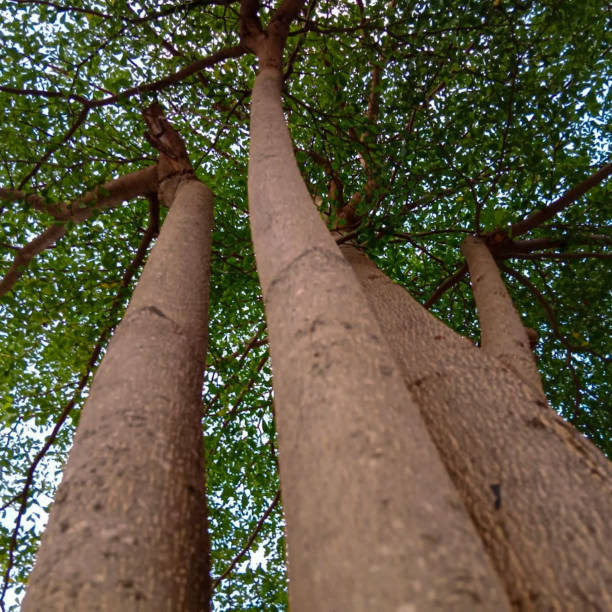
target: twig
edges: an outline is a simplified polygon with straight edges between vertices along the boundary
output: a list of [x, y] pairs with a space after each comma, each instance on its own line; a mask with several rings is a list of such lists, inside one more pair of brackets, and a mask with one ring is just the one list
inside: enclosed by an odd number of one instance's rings
[[239, 57], [245, 54], [247, 50], [244, 46], [240, 45], [225, 48], [211, 55], [196, 61], [178, 71], [151, 83], [146, 83], [135, 86], [103, 99], [88, 102], [88, 108], [96, 108], [124, 100], [135, 95], [139, 95], [143, 93], [159, 91], [170, 85], [177, 83], [205, 68], [210, 67], [226, 59]]
[[532, 282], [522, 274], [516, 270], [498, 261], [499, 268], [517, 280], [527, 288], [535, 297], [544, 309], [548, 317], [554, 336], [568, 349], [575, 352], [588, 352], [608, 363], [611, 359], [588, 347], [580, 347], [570, 344], [561, 332], [554, 312], [551, 306], [544, 296]]
[[4, 295], [10, 291], [25, 271], [31, 260], [38, 254], [48, 248], [63, 236], [67, 232], [67, 227], [65, 223], [60, 223], [52, 225], [23, 247], [18, 250], [13, 260], [12, 264], [0, 282], [0, 296]]
[[17, 188], [21, 190], [58, 148], [70, 140], [76, 131], [86, 119], [89, 111], [89, 107], [84, 107], [79, 114], [76, 119], [60, 141], [55, 144], [50, 146], [43, 155], [37, 162], [34, 167], [19, 184]]
[[259, 340], [259, 335], [266, 329], [264, 324], [247, 343], [241, 352], [236, 351], [223, 359], [228, 359], [239, 355], [236, 366], [230, 377], [226, 380], [221, 388], [211, 400], [207, 404], [204, 415], [214, 406], [219, 399], [221, 392], [226, 389], [229, 384], [238, 374], [241, 370], [241, 366], [249, 353], [253, 349], [265, 345], [269, 341], [265, 340]]
[[211, 589], [214, 590], [222, 580], [228, 576], [242, 557], [246, 554], [252, 545], [255, 539], [261, 530], [266, 520], [277, 504], [280, 498], [280, 489], [278, 489], [272, 501], [258, 522], [246, 543], [239, 553], [234, 557], [229, 565], [219, 577], [213, 581]]
[[430, 309], [441, 297], [444, 293], [462, 280], [467, 271], [467, 265], [465, 262], [457, 271], [438, 285], [431, 296], [424, 304], [425, 309]]

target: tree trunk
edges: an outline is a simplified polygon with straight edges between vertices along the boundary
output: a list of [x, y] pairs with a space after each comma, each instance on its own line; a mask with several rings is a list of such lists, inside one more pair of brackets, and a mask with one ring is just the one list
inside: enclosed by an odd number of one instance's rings
[[272, 358], [282, 494], [286, 520], [290, 604], [293, 612], [359, 611], [508, 610], [507, 598], [403, 383], [397, 367], [357, 281], [312, 204], [296, 163], [281, 104], [280, 91], [282, 76], [278, 68], [267, 66], [255, 78], [251, 115], [251, 146], [248, 183], [251, 226], [258, 269], [263, 291]]
[[92, 385], [56, 498], [23, 604], [23, 611], [143, 610], [201, 611], [208, 609], [210, 579], [201, 421], [201, 391], [207, 344], [207, 321], [213, 194], [201, 181], [186, 179], [179, 185], [172, 205], [126, 313], [109, 346]]
[[435, 444], [476, 525], [516, 610], [612, 610], [612, 547], [612, 520], [612, 468], [599, 451], [546, 405], [541, 393], [509, 371], [501, 362], [482, 351], [441, 323], [352, 246], [343, 245], [343, 251], [356, 273], [402, 371], [406, 385], [419, 406]]
[[501, 278], [497, 265], [487, 245], [477, 237], [467, 236], [463, 242], [461, 248], [467, 262], [470, 274], [472, 289], [477, 308], [480, 325], [482, 350], [499, 359], [525, 381], [544, 395], [540, 376], [530, 344], [527, 332]]

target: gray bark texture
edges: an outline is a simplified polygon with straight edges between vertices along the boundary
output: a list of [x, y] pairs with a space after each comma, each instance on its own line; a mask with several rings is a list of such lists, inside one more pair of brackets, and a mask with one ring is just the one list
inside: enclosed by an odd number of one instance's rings
[[281, 104], [281, 71], [268, 65], [255, 78], [251, 112], [251, 144], [248, 185], [252, 235], [265, 304], [273, 370], [282, 498], [286, 521], [290, 604], [292, 612], [363, 611], [508, 610], [509, 603], [475, 530], [446, 473], [423, 422], [402, 381], [400, 372], [355, 276], [314, 208], [296, 163]]
[[525, 381], [544, 395], [541, 379], [531, 347], [526, 327], [524, 326], [501, 277], [496, 263], [487, 245], [477, 237], [467, 236], [463, 242], [461, 248], [466, 260], [470, 274], [472, 289], [477, 308], [480, 325], [482, 350], [499, 359]]
[[171, 207], [125, 315], [111, 341], [91, 387], [64, 474], [54, 502], [23, 605], [24, 612], [84, 611], [157, 611], [196, 612], [208, 609], [210, 584], [201, 416], [201, 391], [207, 346], [208, 300], [213, 195], [202, 182], [188, 178], [179, 185]]
[[503, 363], [474, 346], [431, 315], [402, 288], [383, 274], [369, 259], [347, 243], [341, 248], [355, 271], [401, 369], [406, 384], [418, 406], [442, 458], [474, 522], [505, 586], [514, 609], [529, 611], [561, 610], [612, 611], [612, 468], [598, 450], [548, 406], [540, 393], [513, 373]]

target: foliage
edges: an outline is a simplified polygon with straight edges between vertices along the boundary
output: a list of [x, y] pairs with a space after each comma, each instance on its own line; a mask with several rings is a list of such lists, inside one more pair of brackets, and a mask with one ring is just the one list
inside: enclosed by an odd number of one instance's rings
[[[528, 2], [508, 0], [330, 2], [311, 0], [304, 15], [292, 28], [286, 51], [285, 109], [302, 173], [321, 210], [332, 222], [354, 194], [361, 194], [353, 235], [388, 274], [424, 303], [463, 263], [458, 247], [465, 234], [501, 231], [552, 201], [610, 161], [610, 13], [601, 0]], [[204, 402], [214, 576], [220, 576], [240, 551], [278, 491], [272, 394], [262, 305], [249, 234], [246, 195], [249, 99], [255, 65], [254, 56], [241, 52], [181, 78], [161, 79], [223, 49], [239, 45], [238, 4], [227, 0], [167, 3], [85, 0], [49, 2], [1, 0], [0, 105], [5, 111], [0, 130], [0, 187], [40, 194], [50, 203], [68, 201], [96, 185], [155, 162], [156, 154], [145, 139], [140, 111], [157, 98], [184, 139], [197, 173], [216, 193], [210, 343]], [[75, 396], [68, 420], [36, 469], [10, 575], [17, 594], [31, 568], [46, 504], [52, 496], [92, 374], [114, 325], [119, 321], [135, 279], [121, 283], [148, 226], [148, 203], [137, 200], [96, 215], [35, 258], [11, 291], [1, 298], [0, 393], [2, 503], [9, 503], [0, 515], [0, 558], [5, 571], [10, 565], [14, 523], [27, 470], [67, 403]], [[529, 257], [505, 258], [506, 280], [519, 311], [540, 336], [537, 354], [548, 396], [556, 409], [610, 455], [612, 419], [608, 405], [610, 344], [604, 317], [610, 306], [610, 196], [600, 185], [521, 238], [551, 238], [556, 244]], [[281, 508], [275, 505], [250, 549], [216, 589], [216, 607], [230, 610], [286, 609]], [[16, 251], [54, 221], [22, 200], [0, 200], [2, 274], [10, 266]], [[478, 341], [477, 318], [465, 276], [431, 305], [434, 313], [458, 331]], [[264, 565], [244, 564], [260, 546]], [[381, 70], [371, 97], [372, 73]]]

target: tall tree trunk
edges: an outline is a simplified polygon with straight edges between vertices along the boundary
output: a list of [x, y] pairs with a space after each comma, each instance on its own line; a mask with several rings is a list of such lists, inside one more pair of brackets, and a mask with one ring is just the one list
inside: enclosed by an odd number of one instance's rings
[[171, 207], [124, 318], [113, 337], [94, 380], [54, 504], [23, 604], [23, 611], [142, 610], [202, 611], [208, 609], [210, 584], [201, 416], [201, 390], [207, 345], [208, 299], [213, 195], [202, 182], [188, 178], [179, 184]]
[[268, 63], [257, 75], [253, 90], [251, 116], [251, 146], [248, 184], [251, 227], [258, 269], [264, 297], [273, 369], [282, 495], [286, 522], [291, 611], [448, 610], [508, 610], [508, 600], [403, 382], [357, 280], [316, 211], [298, 170], [281, 105], [281, 71]]
[[480, 325], [482, 350], [496, 357], [516, 373], [519, 377], [539, 391], [544, 394], [540, 377], [526, 330], [501, 278], [497, 265], [487, 245], [479, 238], [468, 236], [463, 242], [461, 248], [467, 262], [471, 280], [472, 289], [477, 308]]
[[509, 371], [500, 361], [483, 352], [436, 319], [354, 247], [345, 244], [342, 248], [358, 277], [402, 371], [406, 385], [419, 406], [433, 440], [476, 525], [516, 609], [525, 610], [612, 610], [612, 520], [612, 467], [599, 451], [546, 405], [541, 393]]

